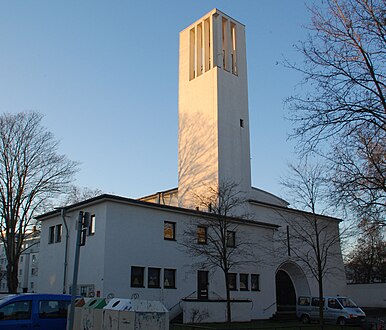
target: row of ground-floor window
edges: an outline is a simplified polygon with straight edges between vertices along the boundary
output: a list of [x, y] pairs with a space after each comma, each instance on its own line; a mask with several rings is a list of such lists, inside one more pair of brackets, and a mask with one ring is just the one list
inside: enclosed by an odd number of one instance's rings
[[[161, 288], [161, 283], [163, 288], [168, 289], [176, 289], [176, 269], [166, 268], [147, 267], [137, 266], [131, 266], [131, 287], [146, 288]], [[229, 273], [228, 275], [229, 285], [230, 289], [234, 291], [238, 290], [243, 291], [260, 291], [260, 287], [259, 283], [260, 279], [260, 274], [236, 273]], [[202, 290], [202, 292], [206, 291], [209, 284], [208, 277], [209, 271], [199, 270], [197, 274], [199, 290], [198, 291]], [[201, 295], [200, 298], [205, 298], [205, 295]]]

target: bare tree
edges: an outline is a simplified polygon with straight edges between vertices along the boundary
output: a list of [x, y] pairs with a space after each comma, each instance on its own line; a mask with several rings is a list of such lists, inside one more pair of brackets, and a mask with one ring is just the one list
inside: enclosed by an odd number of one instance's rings
[[335, 175], [332, 176], [333, 196], [336, 201], [345, 206], [358, 215], [359, 219], [365, 218], [372, 221], [375, 221], [374, 225], [386, 225], [386, 135], [379, 134], [375, 135], [370, 131], [363, 129], [345, 142], [345, 143], [335, 147], [332, 156], [333, 164]]
[[52, 198], [63, 192], [71, 181], [74, 174], [77, 170], [77, 163], [69, 160], [64, 156], [57, 154], [58, 142], [54, 140], [53, 135], [41, 125], [42, 115], [32, 112], [33, 113], [3, 114], [0, 118], [0, 212], [1, 240], [4, 245], [7, 259], [7, 280], [9, 292], [16, 292], [18, 285], [18, 269], [19, 257], [23, 250], [23, 244], [33, 231], [29, 230], [34, 223], [34, 216], [43, 209], [45, 204]]
[[[288, 229], [287, 233], [281, 232], [281, 239], [279, 240], [285, 244], [293, 260], [304, 266], [304, 268], [315, 279], [318, 284], [319, 302], [319, 320], [323, 324], [323, 302], [324, 290], [323, 281], [326, 275], [334, 272], [336, 258], [341, 258], [340, 242], [339, 221], [336, 219], [316, 213], [319, 207], [320, 213], [325, 209], [327, 184], [324, 167], [317, 163], [312, 165], [307, 159], [297, 165], [290, 165], [290, 173], [288, 177], [282, 180], [282, 184], [286, 190], [290, 199], [292, 198], [294, 204], [306, 212], [286, 212], [281, 215], [283, 219], [288, 225]], [[310, 319], [305, 319], [304, 323]]]
[[386, 80], [385, 64], [386, 60], [386, 35], [385, 14], [386, 4], [385, 0], [327, 0], [324, 7], [319, 8], [315, 7], [310, 9], [313, 19], [308, 40], [300, 44], [297, 49], [304, 57], [304, 66], [289, 65], [304, 74], [304, 84], [310, 88], [305, 95], [295, 96], [289, 99], [293, 113], [292, 119], [298, 124], [295, 134], [308, 146], [313, 146], [331, 137], [336, 138], [340, 136], [350, 135], [361, 129], [363, 125], [369, 125], [374, 129], [385, 131], [386, 127]]
[[383, 231], [384, 227], [376, 225], [377, 221], [367, 219], [363, 219], [358, 226], [360, 231], [357, 242], [348, 255], [348, 260], [346, 263], [346, 269], [347, 277], [350, 283], [365, 283], [386, 282], [386, 244]]
[[212, 270], [220, 268], [224, 275], [227, 306], [227, 321], [231, 322], [232, 318], [231, 305], [230, 271], [238, 266], [256, 262], [252, 246], [253, 244], [247, 237], [243, 236], [239, 228], [242, 223], [246, 221], [247, 215], [243, 211], [246, 201], [242, 192], [238, 190], [238, 185], [232, 182], [227, 181], [219, 184], [217, 187], [208, 187], [208, 194], [196, 196], [197, 200], [196, 205], [209, 213], [203, 214], [200, 220], [196, 220], [184, 231], [184, 240], [180, 243], [189, 255], [190, 255], [197, 261], [195, 265], [203, 269]]
[[103, 191], [97, 188], [98, 189], [93, 189], [86, 187], [80, 187], [75, 185], [71, 185], [68, 190], [60, 204], [64, 206], [77, 203], [103, 194]]
[[[386, 121], [386, 0], [328, 0], [319, 5], [309, 8], [313, 17], [308, 39], [297, 46], [298, 51], [303, 55], [304, 61], [303, 65], [287, 63], [287, 65], [299, 71], [304, 75], [303, 86], [303, 94], [291, 97], [288, 101], [291, 112], [291, 119], [297, 124], [292, 136], [299, 139], [300, 147], [305, 152], [321, 147], [329, 160], [335, 164], [336, 173], [335, 178], [336, 199], [347, 205], [353, 205], [356, 211], [364, 212], [366, 208], [376, 205], [384, 208], [386, 197], [385, 179], [386, 175], [385, 153]], [[331, 152], [326, 152], [326, 146], [332, 147]]]

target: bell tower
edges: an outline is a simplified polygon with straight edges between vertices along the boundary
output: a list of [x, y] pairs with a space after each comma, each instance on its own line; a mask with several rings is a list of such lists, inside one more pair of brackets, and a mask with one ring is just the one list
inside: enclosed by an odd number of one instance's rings
[[214, 9], [180, 33], [179, 64], [179, 98], [178, 102], [179, 112], [178, 172], [178, 186], [179, 206], [189, 208], [195, 208], [195, 195], [205, 195], [209, 187], [215, 187], [222, 182], [229, 181], [239, 184], [239, 189], [247, 193], [251, 190], [249, 125], [246, 57], [245, 26], [218, 10]]

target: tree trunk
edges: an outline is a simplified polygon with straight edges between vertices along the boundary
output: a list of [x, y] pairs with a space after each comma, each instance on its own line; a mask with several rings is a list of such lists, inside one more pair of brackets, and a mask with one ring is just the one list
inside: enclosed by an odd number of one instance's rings
[[323, 330], [324, 318], [324, 309], [323, 290], [323, 286], [322, 279], [323, 281], [322, 275], [320, 269], [318, 275], [319, 279], [318, 280], [319, 298], [319, 320], [321, 325]]
[[7, 278], [8, 292], [11, 293], [17, 293], [18, 285], [18, 258], [16, 261], [16, 259], [12, 261], [14, 262], [8, 262], [7, 267]]
[[226, 291], [226, 299], [227, 317], [227, 323], [230, 324], [232, 319], [231, 314], [231, 299], [230, 295], [229, 282], [228, 273], [226, 272], [224, 272], [225, 277]]
[[[320, 243], [319, 236], [318, 225], [316, 217], [314, 219], [314, 226], [316, 242], [316, 248], [317, 270], [317, 279], [318, 283], [319, 301], [319, 321], [323, 330], [324, 318], [324, 311], [323, 290], [323, 275], [322, 260], [320, 248]], [[312, 209], [314, 216], [315, 214], [315, 210], [313, 205]]]

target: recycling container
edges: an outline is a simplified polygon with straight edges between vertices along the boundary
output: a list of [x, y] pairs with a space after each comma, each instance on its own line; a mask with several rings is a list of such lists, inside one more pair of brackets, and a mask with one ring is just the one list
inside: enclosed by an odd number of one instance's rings
[[106, 300], [103, 298], [93, 298], [86, 302], [81, 311], [81, 330], [85, 329], [90, 330], [102, 330], [103, 314], [103, 309], [106, 305]]

